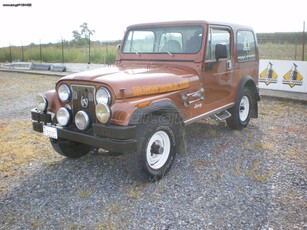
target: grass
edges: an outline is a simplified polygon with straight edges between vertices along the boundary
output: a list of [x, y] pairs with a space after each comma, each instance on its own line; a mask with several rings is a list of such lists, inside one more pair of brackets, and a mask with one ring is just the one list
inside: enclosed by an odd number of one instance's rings
[[259, 160], [257, 159], [258, 160], [253, 160], [248, 166], [243, 169], [241, 168], [244, 167], [240, 164], [239, 163], [235, 165], [235, 166], [232, 170], [232, 175], [237, 177], [238, 176], [244, 176], [251, 179], [256, 182], [263, 183], [267, 182], [271, 178], [271, 174], [265, 169], [266, 170], [261, 169], [261, 164]]
[[[62, 51], [62, 47], [57, 44], [49, 44], [47, 45], [42, 45], [41, 47], [38, 45], [30, 45], [25, 47], [21, 47], [11, 46], [13, 47], [0, 48], [0, 62], [9, 62], [11, 58], [12, 60], [29, 61], [31, 60], [35, 62], [62, 63], [64, 58], [64, 63], [85, 63], [89, 62], [89, 50], [88, 46], [73, 46], [66, 44], [63, 48], [63, 54]], [[106, 64], [113, 64], [114, 62], [117, 51], [117, 47], [113, 44], [109, 44], [109, 45], [97, 43], [93, 43], [91, 47], [91, 51], [90, 60], [91, 63]]]
[[[70, 42], [66, 42], [63, 47], [63, 53], [61, 44], [45, 44], [40, 46], [32, 44], [28, 46], [23, 47], [11, 46], [13, 47], [0, 48], [0, 62], [7, 62], [11, 60], [29, 61], [32, 60], [35, 62], [62, 63], [64, 58], [64, 63], [85, 63], [89, 62], [89, 50], [87, 45], [81, 46], [77, 46]], [[283, 44], [266, 42], [268, 43], [259, 43], [259, 49], [260, 59], [294, 60], [302, 60], [302, 45], [299, 45], [288, 43]], [[114, 42], [107, 45], [104, 43], [94, 42], [91, 46], [90, 62], [100, 64], [113, 64], [117, 53], [117, 47]], [[305, 54], [304, 60], [307, 60], [307, 51]]]
[[37, 134], [32, 130], [31, 121], [13, 120], [10, 121], [0, 122], [0, 133], [2, 134], [0, 137], [0, 174], [3, 174], [5, 176], [14, 175], [15, 173], [13, 169], [30, 162], [36, 161], [40, 161], [49, 162], [55, 159], [62, 159], [51, 148], [48, 143], [48, 138], [44, 137], [43, 135]]
[[[302, 60], [302, 45], [299, 45], [287, 43], [282, 44], [274, 43], [260, 43], [259, 46], [259, 51], [260, 59], [267, 59], [288, 60]], [[305, 51], [305, 55], [304, 60], [307, 60], [307, 55]]]
[[252, 179], [256, 182], [263, 183], [267, 182], [269, 180], [271, 176], [268, 172], [261, 170], [261, 166], [259, 160], [253, 160], [251, 164], [244, 170], [244, 175]]

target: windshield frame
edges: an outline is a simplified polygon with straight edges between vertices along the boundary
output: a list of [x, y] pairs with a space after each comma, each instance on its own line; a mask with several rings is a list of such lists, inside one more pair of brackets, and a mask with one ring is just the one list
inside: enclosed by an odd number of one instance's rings
[[142, 54], [166, 54], [172, 56], [175, 54], [193, 54], [198, 53], [201, 49], [203, 41], [204, 26], [195, 24], [197, 25], [178, 25], [162, 26], [158, 27], [156, 26], [139, 28], [139, 27], [134, 28], [130, 28], [126, 33], [122, 44], [121, 51], [124, 54], [133, 54], [139, 56]]

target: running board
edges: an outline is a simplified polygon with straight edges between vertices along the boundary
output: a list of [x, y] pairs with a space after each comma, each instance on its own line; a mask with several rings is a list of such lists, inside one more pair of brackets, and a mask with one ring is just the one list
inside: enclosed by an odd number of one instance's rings
[[227, 110], [224, 110], [224, 111], [217, 113], [211, 116], [212, 119], [219, 121], [223, 121], [228, 118], [232, 116], [231, 115]]

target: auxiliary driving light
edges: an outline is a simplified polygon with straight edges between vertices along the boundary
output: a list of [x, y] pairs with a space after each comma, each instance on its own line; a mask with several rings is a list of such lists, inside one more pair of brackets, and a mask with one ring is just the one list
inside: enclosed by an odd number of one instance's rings
[[83, 130], [87, 129], [89, 126], [90, 122], [89, 117], [85, 111], [80, 111], [76, 114], [75, 119], [75, 123], [78, 129]]
[[69, 125], [69, 124], [71, 120], [71, 113], [69, 109], [64, 107], [62, 107], [57, 111], [56, 116], [56, 118], [60, 126], [65, 126]]
[[36, 107], [38, 111], [42, 112], [46, 112], [47, 106], [48, 108], [48, 103], [46, 98], [45, 97], [41, 95], [37, 95], [35, 101]]
[[104, 124], [108, 122], [109, 122], [109, 121], [111, 117], [111, 111], [109, 107], [104, 103], [100, 103], [102, 104], [97, 104], [96, 107], [96, 116], [99, 121]]

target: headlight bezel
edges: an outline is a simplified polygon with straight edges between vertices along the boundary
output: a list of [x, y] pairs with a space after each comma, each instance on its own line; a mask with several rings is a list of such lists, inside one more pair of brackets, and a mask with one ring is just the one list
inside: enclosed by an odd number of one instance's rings
[[65, 84], [61, 84], [58, 88], [58, 96], [62, 102], [66, 102], [70, 101], [72, 93], [70, 88], [67, 84], [63, 83]]
[[96, 98], [96, 102], [97, 104], [101, 104], [103, 103], [107, 105], [110, 105], [112, 100], [110, 91], [105, 87], [100, 87], [97, 91], [95, 96]]

